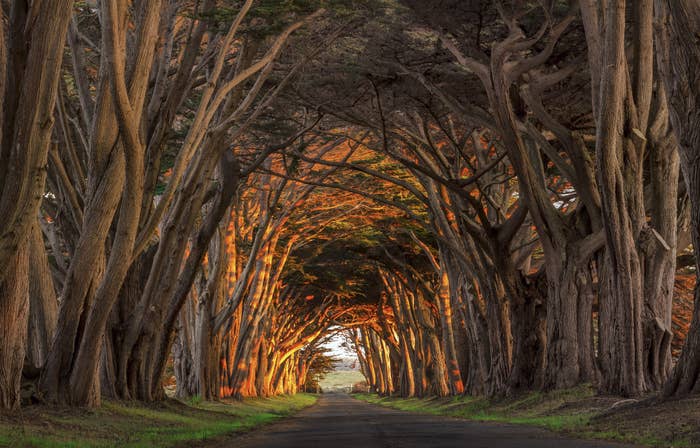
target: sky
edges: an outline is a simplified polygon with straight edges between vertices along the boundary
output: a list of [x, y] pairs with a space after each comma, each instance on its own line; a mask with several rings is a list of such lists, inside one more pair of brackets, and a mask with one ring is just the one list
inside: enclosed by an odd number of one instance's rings
[[331, 351], [329, 355], [344, 359], [351, 359], [357, 362], [357, 357], [355, 352], [347, 347], [343, 347], [344, 339], [343, 335], [337, 331], [331, 338], [327, 343], [322, 345]]
[[330, 350], [330, 355], [340, 359], [336, 366], [336, 370], [326, 375], [320, 382], [321, 388], [325, 391], [341, 390], [347, 392], [352, 385], [365, 381], [364, 377], [359, 370], [359, 364], [355, 351], [343, 346], [344, 342], [343, 334], [335, 333], [333, 336], [324, 346]]

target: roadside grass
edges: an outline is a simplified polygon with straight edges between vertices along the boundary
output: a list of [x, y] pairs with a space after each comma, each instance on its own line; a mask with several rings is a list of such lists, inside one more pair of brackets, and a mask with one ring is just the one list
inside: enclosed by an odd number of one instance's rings
[[102, 448], [115, 447], [168, 447], [199, 442], [232, 434], [273, 422], [313, 404], [317, 398], [309, 393], [296, 395], [235, 401], [207, 402], [199, 400], [178, 401], [172, 399], [152, 405], [107, 401], [99, 408], [92, 410], [81, 410], [32, 406], [22, 410], [22, 415], [0, 415], [0, 447], [73, 448], [96, 447]]
[[[588, 384], [576, 388], [549, 392], [532, 392], [513, 397], [492, 399], [483, 397], [415, 398], [382, 397], [375, 394], [353, 394], [356, 399], [404, 411], [461, 418], [476, 421], [527, 425], [543, 428], [575, 437], [623, 442], [653, 447], [678, 448], [700, 446], [700, 428], [697, 424], [697, 404], [688, 402], [683, 407], [683, 412], [649, 407], [612, 413], [607, 412], [621, 398], [596, 396], [594, 389]], [[686, 422], [669, 428], [669, 419]]]

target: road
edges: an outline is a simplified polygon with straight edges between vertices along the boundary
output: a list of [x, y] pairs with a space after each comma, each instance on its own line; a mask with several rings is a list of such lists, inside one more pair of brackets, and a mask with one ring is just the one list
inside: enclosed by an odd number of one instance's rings
[[235, 448], [426, 448], [430, 447], [439, 448], [453, 447], [472, 448], [581, 448], [622, 447], [626, 445], [595, 441], [584, 441], [565, 439], [545, 430], [522, 426], [472, 422], [445, 417], [421, 415], [386, 408], [362, 402], [345, 395], [328, 394], [321, 397], [315, 405], [290, 418], [261, 430], [252, 432], [236, 440]]

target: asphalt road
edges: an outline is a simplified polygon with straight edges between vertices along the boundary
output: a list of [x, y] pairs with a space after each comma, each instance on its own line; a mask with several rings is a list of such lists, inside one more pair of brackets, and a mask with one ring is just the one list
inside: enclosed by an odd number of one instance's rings
[[252, 432], [236, 440], [235, 447], [240, 448], [423, 448], [431, 447], [490, 448], [569, 448], [622, 447], [626, 445], [594, 441], [584, 441], [565, 439], [545, 430], [520, 426], [470, 422], [446, 417], [429, 416], [399, 411], [361, 402], [345, 395], [328, 394], [321, 397], [315, 405], [290, 418], [261, 430]]

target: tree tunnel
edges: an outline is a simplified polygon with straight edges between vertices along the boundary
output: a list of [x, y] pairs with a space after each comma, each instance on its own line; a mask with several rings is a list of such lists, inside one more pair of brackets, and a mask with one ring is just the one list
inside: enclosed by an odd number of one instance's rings
[[340, 327], [350, 340], [371, 390], [408, 396], [476, 394], [489, 396], [590, 384], [603, 393], [637, 397], [663, 388], [665, 396], [682, 396], [700, 389], [700, 306], [693, 305], [700, 220], [696, 51], [682, 38], [700, 29], [689, 1], [617, 1], [602, 12], [593, 1], [531, 1], [177, 0], [76, 2], [52, 0], [40, 14], [38, 2], [0, 2], [0, 100], [0, 409], [16, 409], [22, 401], [97, 407], [102, 397], [153, 402], [170, 394], [208, 399], [291, 394], [303, 388], [323, 354], [323, 341]]

